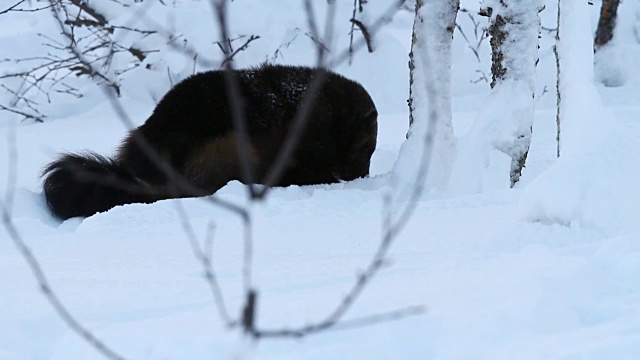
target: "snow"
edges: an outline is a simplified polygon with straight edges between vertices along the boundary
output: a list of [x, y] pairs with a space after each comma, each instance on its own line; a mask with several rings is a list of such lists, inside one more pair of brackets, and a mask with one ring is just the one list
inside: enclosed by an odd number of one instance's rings
[[[213, 225], [213, 263], [232, 317], [242, 310], [243, 233], [239, 217], [200, 198], [121, 206], [93, 217], [59, 222], [48, 214], [40, 188], [39, 171], [60, 152], [87, 149], [110, 155], [127, 131], [101, 92], [89, 79], [72, 79], [87, 96], [79, 99], [57, 95], [43, 109], [49, 116], [39, 125], [3, 111], [0, 123], [0, 199], [3, 203], [13, 194], [12, 221], [43, 267], [56, 293], [79, 321], [119, 354], [131, 359], [255, 358], [260, 359], [636, 359], [640, 353], [640, 227], [637, 217], [640, 192], [634, 181], [640, 176], [640, 124], [640, 71], [630, 66], [624, 85], [612, 89], [593, 82], [592, 51], [595, 6], [580, 2], [565, 2], [566, 36], [576, 41], [561, 43], [566, 68], [561, 157], [556, 160], [555, 95], [555, 60], [548, 50], [554, 33], [542, 32], [536, 96], [547, 86], [549, 92], [537, 98], [531, 149], [521, 181], [510, 190], [507, 175], [485, 180], [495, 186], [483, 190], [457, 193], [433, 191], [414, 201], [415, 212], [392, 246], [388, 261], [345, 317], [345, 321], [419, 305], [426, 307], [424, 314], [362, 327], [329, 331], [299, 339], [248, 340], [240, 331], [225, 329], [178, 217], [175, 205], [180, 202], [201, 242]], [[405, 139], [408, 123], [408, 67], [412, 12], [400, 12], [377, 37], [376, 53], [358, 52], [351, 66], [343, 63], [337, 71], [362, 83], [370, 91], [380, 113], [378, 145], [371, 166], [372, 177], [343, 184], [280, 188], [273, 190], [266, 201], [252, 205], [254, 257], [252, 282], [258, 291], [258, 326], [270, 329], [301, 326], [324, 318], [348, 291], [377, 249], [381, 239], [387, 177]], [[102, 357], [63, 323], [42, 295], [31, 272], [6, 231], [0, 229], [0, 359], [93, 359]], [[260, 32], [261, 38], [236, 59], [238, 67], [259, 64], [285, 42], [291, 42], [293, 27], [304, 29], [279, 56], [278, 63], [312, 64], [315, 58], [302, 9], [285, 0], [231, 1], [234, 35]], [[476, 132], [474, 118], [488, 109], [489, 84], [475, 82], [475, 70], [490, 63], [486, 47], [480, 65], [456, 31], [453, 45], [452, 78], [454, 131], [460, 146]], [[124, 76], [121, 102], [137, 125], [143, 122], [170, 84], [166, 65], [151, 71], [131, 71]], [[46, 14], [12, 13], [0, 15], [0, 46], [2, 58], [30, 56], [42, 49], [35, 33], [46, 30]], [[175, 8], [159, 9], [174, 17], [174, 27], [196, 34], [209, 30], [211, 13], [205, 2], [185, 1]], [[620, 11], [620, 23], [628, 25], [616, 35], [631, 65], [640, 61], [640, 46], [632, 33], [636, 11]], [[335, 48], [347, 47], [351, 1], [339, 2]], [[234, 181], [219, 191], [217, 197], [238, 204], [247, 204], [245, 189]], [[192, 60], [174, 54], [163, 59], [176, 77], [191, 74]], [[8, 175], [12, 133], [18, 150], [16, 186], [10, 186]], [[556, 2], [547, 1], [541, 16], [544, 27], [555, 27]], [[376, 4], [367, 15], [375, 18], [386, 6]], [[0, 61], [0, 74], [18, 65]], [[479, 164], [470, 162], [468, 176], [475, 176]], [[325, 2], [317, 2], [316, 14], [325, 15]], [[475, 10], [478, 2], [469, 0], [462, 6]], [[212, 38], [200, 36], [197, 41], [210, 45]], [[510, 160], [498, 157], [486, 159], [491, 163]], [[469, 35], [473, 30], [471, 23], [463, 22]], [[2, 92], [0, 104], [11, 98]]]
[[627, 78], [626, 69], [629, 65], [627, 63], [626, 55], [622, 49], [614, 43], [610, 42], [599, 49], [594, 55], [595, 59], [594, 66], [596, 80], [606, 86], [616, 87], [624, 85]]
[[627, 185], [635, 175], [634, 167], [639, 159], [640, 154], [635, 148], [633, 137], [625, 136], [625, 124], [620, 122], [602, 102], [593, 81], [593, 53], [589, 47], [592, 42], [588, 32], [590, 28], [587, 4], [562, 3], [561, 14], [561, 27], [559, 49], [561, 72], [565, 74], [560, 83], [562, 107], [560, 115], [560, 158], [551, 168], [535, 180], [525, 191], [521, 200], [521, 208], [524, 217], [532, 220], [556, 222], [566, 224], [573, 222], [609, 229], [634, 229], [637, 222], [634, 211], [640, 197], [640, 191]]

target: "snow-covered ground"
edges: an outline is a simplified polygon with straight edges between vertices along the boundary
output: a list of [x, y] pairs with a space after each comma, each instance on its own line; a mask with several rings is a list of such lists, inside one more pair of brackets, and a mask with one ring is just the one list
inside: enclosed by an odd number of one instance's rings
[[[629, 1], [621, 3], [617, 40], [626, 79], [623, 87], [607, 88], [583, 78], [569, 79], [569, 86], [583, 86], [584, 100], [574, 99], [574, 112], [589, 119], [568, 125], [567, 156], [556, 161], [555, 62], [551, 48], [554, 33], [542, 32], [533, 142], [522, 180], [514, 189], [502, 188], [466, 195], [429, 192], [418, 203], [414, 214], [391, 248], [389, 262], [366, 289], [344, 320], [360, 318], [418, 305], [426, 307], [424, 314], [362, 327], [332, 330], [300, 339], [267, 339], [249, 342], [239, 331], [224, 328], [175, 208], [181, 203], [196, 234], [203, 239], [210, 225], [215, 225], [213, 249], [214, 266], [232, 316], [240, 313], [242, 306], [243, 233], [240, 218], [201, 199], [168, 200], [149, 205], [124, 205], [86, 219], [72, 219], [61, 223], [49, 215], [41, 193], [39, 171], [60, 152], [87, 149], [110, 155], [127, 131], [99, 90], [89, 81], [83, 82], [87, 95], [83, 99], [64, 98], [44, 107], [50, 117], [40, 125], [3, 112], [0, 125], [0, 200], [13, 199], [12, 221], [40, 263], [57, 294], [78, 320], [116, 352], [129, 359], [255, 358], [262, 359], [640, 359], [640, 191], [636, 184], [640, 169], [640, 87], [640, 45], [634, 35], [638, 6]], [[266, 201], [252, 205], [254, 252], [253, 281], [259, 293], [258, 327], [271, 329], [295, 327], [323, 319], [345, 295], [379, 246], [383, 225], [385, 181], [407, 132], [408, 56], [413, 15], [402, 11], [378, 36], [376, 53], [358, 53], [352, 65], [342, 64], [336, 70], [360, 82], [369, 90], [380, 111], [378, 146], [372, 160], [372, 177], [349, 183], [275, 189]], [[43, 296], [31, 272], [6, 231], [0, 229], [0, 359], [93, 359], [101, 356], [63, 323]], [[290, 29], [307, 26], [301, 3], [282, 0], [235, 0], [231, 7], [234, 33], [260, 33], [262, 37], [237, 57], [238, 66], [256, 65], [283, 44], [291, 42], [277, 61], [281, 63], [313, 64], [312, 41]], [[455, 132], [462, 147], [490, 89], [485, 81], [476, 82], [478, 68], [489, 76], [488, 41], [480, 47], [481, 65], [456, 31], [453, 48], [453, 113]], [[42, 51], [36, 32], [57, 33], [46, 20], [47, 14], [13, 13], [0, 15], [0, 58], [20, 58]], [[142, 123], [170, 84], [165, 71], [133, 72], [123, 82], [122, 104], [137, 124]], [[209, 31], [211, 14], [205, 1], [183, 1], [175, 12], [174, 26], [191, 35]], [[339, 1], [335, 49], [347, 46], [351, 1]], [[240, 183], [232, 182], [215, 195], [244, 206], [247, 194]], [[179, 79], [189, 72], [193, 63], [173, 55], [162, 59]], [[555, 28], [556, 5], [550, 0], [541, 15], [544, 28]], [[13, 163], [9, 158], [14, 141], [17, 149], [15, 186], [8, 177]], [[461, 13], [459, 21], [472, 38], [473, 24]], [[600, 2], [589, 8], [593, 29]], [[0, 73], [23, 64], [1, 62]], [[585, 50], [576, 46], [565, 50], [579, 55]], [[463, 6], [477, 6], [476, 1], [465, 1]]]

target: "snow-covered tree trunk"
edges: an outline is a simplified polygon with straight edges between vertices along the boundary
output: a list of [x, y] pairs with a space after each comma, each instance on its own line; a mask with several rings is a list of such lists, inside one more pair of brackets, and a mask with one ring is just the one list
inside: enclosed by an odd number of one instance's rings
[[595, 78], [600, 82], [606, 86], [616, 87], [624, 85], [626, 77], [624, 70], [624, 66], [620, 61], [621, 56], [620, 51], [615, 42], [614, 36], [619, 0], [602, 0], [602, 3], [598, 25], [594, 41], [594, 46], [595, 56], [594, 60], [595, 72]]
[[504, 105], [495, 108], [496, 112], [486, 115], [492, 118], [491, 122], [496, 122], [491, 127], [500, 126], [502, 137], [493, 139], [493, 146], [511, 157], [510, 176], [511, 187], [519, 180], [526, 160], [531, 141], [532, 129], [534, 117], [534, 100], [539, 27], [540, 23], [539, 15], [542, 5], [541, 0], [522, 1], [485, 0], [481, 11], [492, 18], [489, 32], [491, 36], [492, 56], [492, 102]]
[[586, 226], [605, 229], [622, 224], [637, 224], [637, 212], [628, 209], [636, 209], [640, 198], [636, 193], [628, 191], [627, 185], [637, 167], [633, 153], [637, 145], [628, 137], [621, 133], [626, 129], [603, 103], [594, 82], [594, 55], [589, 3], [582, 1], [561, 0], [559, 4], [559, 38], [556, 46], [559, 64], [559, 92], [561, 96], [559, 116], [560, 136], [560, 155], [556, 162], [525, 188], [520, 199], [521, 214], [526, 220], [548, 223], [557, 223], [573, 227]]
[[[451, 44], [460, 0], [416, 0], [416, 6], [409, 66], [410, 70], [410, 95], [408, 100], [410, 111], [410, 128], [392, 172], [392, 182], [394, 187], [407, 189], [414, 186], [422, 161], [429, 161], [428, 174], [419, 180], [422, 186], [441, 189], [446, 187], [452, 164], [455, 158], [456, 139], [453, 132], [451, 102]], [[419, 155], [427, 153], [427, 157]]]
[[[590, 137], [603, 135], [604, 130], [597, 124], [602, 117], [601, 101], [593, 82], [594, 76], [594, 55], [590, 47], [591, 33], [589, 15], [589, 6], [585, 4], [573, 4], [561, 1], [558, 10], [558, 38], [557, 42], [558, 62], [558, 90], [561, 101], [559, 105], [559, 139], [558, 152], [560, 158], [582, 156], [587, 150], [587, 143], [594, 142]], [[590, 139], [585, 141], [585, 137]]]
[[534, 98], [539, 29], [540, 25], [539, 13], [543, 0], [520, 1], [514, 0], [484, 0], [480, 13], [490, 17], [490, 29], [493, 61], [492, 66], [493, 79], [491, 92], [484, 104], [479, 110], [469, 133], [459, 139], [459, 150], [452, 172], [449, 189], [452, 194], [471, 194], [500, 189], [514, 185], [519, 179], [530, 146], [534, 116]]
[[504, 187], [507, 183], [507, 171], [509, 175], [509, 183], [512, 188], [520, 178], [529, 150], [534, 113], [534, 98], [536, 74], [536, 64], [538, 60], [538, 37], [540, 25], [540, 18], [538, 14], [542, 6], [542, 0], [484, 0], [480, 13], [491, 18], [489, 32], [491, 39], [493, 80], [491, 84], [492, 89], [485, 106], [481, 108], [468, 135], [464, 138], [457, 161], [454, 167], [451, 190], [455, 193], [476, 193]]

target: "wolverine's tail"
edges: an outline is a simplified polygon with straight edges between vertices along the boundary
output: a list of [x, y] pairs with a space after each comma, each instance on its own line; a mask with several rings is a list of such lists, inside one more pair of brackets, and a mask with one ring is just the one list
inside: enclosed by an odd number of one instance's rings
[[52, 212], [61, 219], [66, 219], [78, 216], [86, 217], [109, 209], [122, 204], [156, 201], [162, 197], [136, 179], [126, 168], [113, 160], [94, 153], [87, 152], [80, 154], [64, 154], [61, 158], [47, 166], [43, 172], [44, 181], [43, 188], [47, 203]]

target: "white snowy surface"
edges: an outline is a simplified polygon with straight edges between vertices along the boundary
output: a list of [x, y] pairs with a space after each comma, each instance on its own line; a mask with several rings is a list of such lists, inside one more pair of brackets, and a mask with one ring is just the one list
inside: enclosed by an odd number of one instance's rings
[[[352, 329], [329, 331], [301, 339], [248, 341], [237, 331], [224, 328], [177, 216], [176, 202], [183, 204], [197, 235], [203, 238], [210, 223], [215, 225], [213, 260], [229, 309], [235, 317], [242, 308], [242, 229], [238, 217], [201, 199], [168, 200], [149, 205], [131, 204], [88, 218], [58, 222], [49, 215], [41, 193], [39, 171], [60, 152], [87, 149], [110, 155], [127, 130], [91, 81], [77, 79], [88, 94], [83, 99], [63, 98], [46, 107], [50, 116], [44, 124], [33, 124], [3, 112], [0, 126], [0, 198], [3, 202], [13, 195], [12, 221], [41, 264], [58, 295], [80, 322], [127, 359], [597, 359], [638, 359], [640, 352], [640, 190], [636, 184], [640, 171], [640, 72], [631, 66], [625, 85], [613, 89], [594, 84], [585, 47], [591, 35], [574, 28], [576, 41], [565, 53], [578, 61], [566, 86], [577, 86], [576, 98], [568, 100], [561, 159], [555, 160], [555, 61], [550, 50], [552, 33], [542, 32], [532, 145], [522, 181], [512, 190], [505, 174], [504, 185], [472, 196], [430, 192], [416, 202], [416, 211], [391, 248], [389, 263], [363, 293], [345, 320], [421, 305], [428, 309], [423, 315]], [[378, 36], [376, 53], [357, 53], [352, 66], [341, 65], [338, 71], [362, 83], [370, 92], [380, 111], [379, 143], [372, 161], [372, 177], [348, 183], [274, 189], [266, 202], [252, 206], [255, 253], [254, 282], [259, 293], [258, 326], [266, 328], [296, 327], [323, 318], [343, 297], [379, 246], [382, 226], [384, 178], [393, 165], [407, 130], [408, 60], [412, 14], [404, 11]], [[76, 335], [57, 316], [42, 295], [28, 266], [5, 231], [0, 229], [0, 359], [97, 359], [102, 357]], [[237, 59], [239, 66], [258, 64], [287, 38], [288, 29], [307, 25], [301, 8], [282, 1], [235, 1], [231, 4], [246, 11], [234, 18], [234, 34], [260, 32], [263, 42]], [[486, 82], [475, 83], [478, 69], [488, 71], [487, 51], [482, 49], [483, 63], [479, 65], [456, 30], [453, 47], [453, 126], [457, 137], [473, 136], [473, 119], [485, 104], [490, 89]], [[13, 13], [0, 16], [0, 58], [30, 56], [42, 50], [34, 34], [47, 29], [41, 15]], [[165, 69], [154, 72], [131, 72], [123, 82], [122, 104], [137, 124], [142, 123], [152, 110], [154, 96], [161, 96], [170, 82]], [[192, 34], [209, 31], [207, 2], [187, 1], [173, 13], [176, 28], [190, 25]], [[313, 64], [314, 54], [308, 38], [300, 34], [277, 62]], [[340, 2], [336, 48], [347, 45], [351, 1]], [[624, 45], [631, 65], [640, 62], [640, 47], [629, 26], [620, 32], [619, 43]], [[241, 184], [233, 181], [216, 195], [228, 201], [244, 205], [246, 193]], [[18, 150], [16, 186], [8, 188], [10, 137], [14, 135]], [[548, 1], [541, 22], [547, 28], [555, 27], [555, 3]], [[621, 13], [622, 23], [634, 24], [635, 8]], [[189, 59], [172, 57], [175, 74], [187, 73], [174, 64], [182, 60], [188, 70]], [[590, 11], [591, 27], [600, 2], [580, 11]], [[0, 73], [16, 64], [1, 62]], [[473, 9], [477, 1], [464, 1], [463, 6]], [[204, 36], [198, 42], [214, 41]]]

